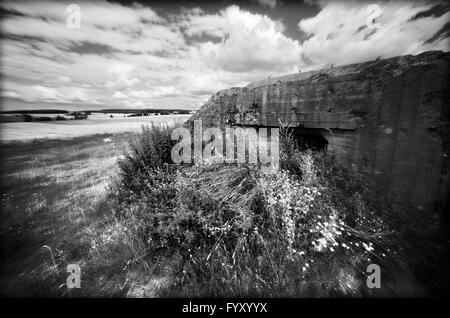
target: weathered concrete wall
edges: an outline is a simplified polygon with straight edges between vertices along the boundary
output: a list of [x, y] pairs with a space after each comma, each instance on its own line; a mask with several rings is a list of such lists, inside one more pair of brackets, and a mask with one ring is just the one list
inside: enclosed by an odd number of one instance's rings
[[428, 52], [415, 56], [405, 56], [279, 77], [253, 83], [243, 88], [234, 88], [218, 92], [193, 117], [203, 119], [205, 125], [240, 124], [260, 126], [277, 126], [281, 124], [296, 127], [322, 129], [322, 136], [328, 140], [328, 149], [334, 152], [342, 162], [360, 171], [374, 188], [381, 198], [386, 198], [406, 209], [433, 210], [443, 210], [446, 205], [449, 191], [449, 63], [450, 53]]

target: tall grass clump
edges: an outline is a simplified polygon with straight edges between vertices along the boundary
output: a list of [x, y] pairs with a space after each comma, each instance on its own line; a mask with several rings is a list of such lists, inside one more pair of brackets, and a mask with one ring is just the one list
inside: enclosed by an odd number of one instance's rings
[[342, 169], [326, 154], [300, 150], [287, 130], [281, 134], [280, 167], [262, 169], [255, 165], [213, 164], [204, 163], [186, 166], [175, 166], [169, 161], [172, 144], [169, 129], [151, 127], [144, 129], [141, 135], [130, 144], [130, 151], [119, 164], [120, 173], [110, 190], [114, 221], [109, 223], [101, 240], [94, 245], [103, 252], [102, 263], [128, 268], [134, 264], [145, 264], [145, 268], [163, 269], [170, 278], [171, 285], [162, 293], [166, 296], [284, 296], [291, 297], [347, 295], [368, 295], [374, 292], [363, 287], [367, 266], [372, 263], [387, 264], [398, 251], [395, 245], [394, 231], [381, 212], [366, 199], [371, 194], [358, 177]]
[[143, 126], [141, 133], [130, 140], [128, 152], [118, 161], [119, 175], [111, 181], [108, 191], [107, 201], [105, 205], [110, 212], [105, 218], [102, 233], [93, 233], [91, 244], [92, 263], [96, 269], [113, 273], [125, 271], [135, 266], [141, 269], [148, 269], [149, 242], [153, 239], [158, 240], [155, 233], [166, 228], [164, 221], [167, 216], [171, 215], [175, 200], [175, 190], [174, 185], [176, 174], [170, 158], [171, 150], [173, 143], [170, 138], [172, 129], [165, 127], [153, 125], [149, 127]]

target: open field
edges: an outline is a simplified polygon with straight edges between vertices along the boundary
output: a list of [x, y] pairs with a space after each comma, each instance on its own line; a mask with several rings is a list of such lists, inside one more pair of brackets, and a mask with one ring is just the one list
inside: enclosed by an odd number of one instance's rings
[[116, 173], [116, 162], [118, 157], [124, 153], [130, 134], [104, 134], [80, 137], [69, 140], [45, 140], [30, 142], [4, 144], [0, 146], [1, 168], [1, 226], [0, 235], [2, 256], [1, 265], [0, 289], [3, 296], [15, 296], [60, 295], [65, 288], [57, 288], [66, 282], [65, 263], [71, 260], [79, 261], [83, 259], [83, 248], [89, 243], [83, 241], [88, 231], [95, 227], [100, 204], [110, 177]]
[[98, 134], [106, 134], [132, 132], [136, 132], [140, 130], [142, 125], [148, 125], [152, 123], [157, 125], [162, 124], [172, 125], [176, 123], [185, 121], [190, 115], [172, 115], [150, 116], [128, 117], [123, 117], [123, 114], [113, 114], [113, 118], [105, 114], [91, 114], [87, 120], [74, 120], [41, 122], [24, 122], [0, 123], [0, 141], [28, 140], [45, 138], [50, 139], [70, 138]]

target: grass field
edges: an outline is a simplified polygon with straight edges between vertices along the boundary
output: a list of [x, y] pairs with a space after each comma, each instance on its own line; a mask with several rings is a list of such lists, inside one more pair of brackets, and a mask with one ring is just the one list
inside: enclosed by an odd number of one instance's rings
[[82, 136], [87, 136], [96, 134], [115, 133], [122, 133], [139, 132], [142, 125], [159, 124], [173, 124], [187, 120], [190, 115], [173, 115], [151, 116], [123, 117], [123, 114], [113, 114], [113, 119], [105, 114], [91, 114], [87, 120], [73, 120], [59, 121], [37, 122], [24, 122], [0, 123], [0, 141], [18, 141], [38, 139], [51, 139], [72, 138]]
[[[0, 238], [1, 242], [1, 271], [0, 284], [1, 296], [61, 296], [68, 291], [63, 285], [68, 275], [65, 271], [67, 263], [74, 261], [82, 264], [90, 242], [85, 241], [86, 233], [93, 230], [100, 219], [102, 198], [105, 194], [105, 188], [111, 176], [115, 174], [117, 157], [124, 153], [130, 134], [113, 134], [84, 136], [68, 140], [41, 140], [30, 142], [19, 142], [0, 145], [1, 170], [0, 174], [1, 216]], [[83, 291], [90, 293], [89, 286], [84, 286]]]

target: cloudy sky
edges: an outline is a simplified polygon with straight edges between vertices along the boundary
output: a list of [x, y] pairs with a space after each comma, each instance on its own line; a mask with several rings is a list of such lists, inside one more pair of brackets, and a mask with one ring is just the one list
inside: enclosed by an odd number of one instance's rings
[[[73, 0], [69, 2], [39, 1], [2, 1], [0, 5], [1, 19], [1, 89], [2, 109], [47, 108], [89, 109], [98, 108], [179, 108], [196, 109], [218, 90], [234, 86], [244, 86], [249, 82], [288, 73], [318, 69], [331, 64], [339, 65], [407, 54], [416, 54], [429, 50], [449, 50], [450, 8], [448, 4], [435, 1], [382, 2], [261, 0], [231, 1], [103, 1], [86, 2]], [[80, 7], [80, 27], [76, 29], [76, 19], [68, 5], [75, 2]], [[371, 15], [378, 15], [367, 6], [373, 3], [379, 5], [381, 16], [369, 25]]]

